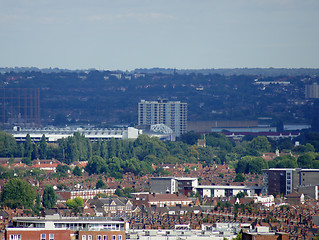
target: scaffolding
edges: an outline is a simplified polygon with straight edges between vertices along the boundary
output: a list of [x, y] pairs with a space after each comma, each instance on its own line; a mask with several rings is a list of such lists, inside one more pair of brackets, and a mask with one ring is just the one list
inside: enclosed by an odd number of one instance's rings
[[41, 124], [40, 119], [40, 88], [0, 88], [0, 119], [2, 126], [11, 126], [35, 127], [40, 127]]

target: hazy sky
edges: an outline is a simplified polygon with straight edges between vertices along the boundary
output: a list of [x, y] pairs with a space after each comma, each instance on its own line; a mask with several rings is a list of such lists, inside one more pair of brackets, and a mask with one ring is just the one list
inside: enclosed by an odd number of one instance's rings
[[73, 69], [87, 69], [85, 68], [131, 70], [137, 68], [147, 68], [158, 67], [184, 69], [248, 67], [300, 67], [319, 68], [319, 0], [0, 0], [0, 67], [55, 67]]

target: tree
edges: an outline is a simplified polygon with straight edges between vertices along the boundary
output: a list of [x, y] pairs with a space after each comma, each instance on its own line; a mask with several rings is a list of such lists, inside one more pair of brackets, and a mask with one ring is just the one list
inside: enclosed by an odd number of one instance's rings
[[240, 233], [236, 236], [237, 237], [233, 239], [235, 240], [242, 240], [242, 233]]
[[267, 138], [268, 137], [263, 136], [259, 136], [255, 138], [250, 142], [250, 148], [253, 150], [255, 150], [260, 153], [265, 152], [266, 152], [270, 151], [271, 145]]
[[248, 156], [244, 156], [246, 157], [242, 157], [238, 162], [235, 169], [236, 173], [246, 173], [260, 174], [262, 173], [262, 169], [268, 169], [268, 165], [266, 161], [260, 157]]
[[57, 196], [52, 186], [48, 185], [46, 187], [45, 185], [44, 192], [42, 197], [42, 201], [43, 207], [47, 209], [52, 208], [56, 205], [57, 197]]
[[96, 184], [96, 189], [99, 189], [104, 187], [105, 185], [105, 183], [101, 180], [103, 179], [99, 179]]
[[68, 199], [66, 202], [67, 207], [71, 209], [73, 212], [77, 214], [77, 213], [81, 212], [82, 209], [84, 205], [83, 199], [80, 197], [76, 197], [73, 199]]
[[40, 141], [39, 146], [40, 144], [39, 149], [39, 155], [40, 159], [46, 159], [47, 157], [47, 144], [45, 135], [43, 134]]
[[12, 208], [21, 208], [23, 205], [25, 208], [29, 208], [33, 207], [33, 205], [36, 195], [35, 191], [31, 185], [27, 182], [26, 181], [19, 178], [14, 178], [10, 180], [4, 185], [1, 195], [1, 199], [2, 205]]
[[268, 162], [269, 167], [274, 168], [297, 168], [298, 166], [297, 161], [294, 156], [289, 155], [285, 155], [283, 156], [279, 156]]
[[85, 170], [90, 174], [88, 175], [94, 174], [98, 174], [106, 172], [107, 169], [106, 162], [102, 157], [98, 156], [92, 156], [89, 160], [85, 168]]
[[34, 210], [36, 213], [36, 214], [40, 214], [39, 213], [41, 209], [41, 197], [39, 193], [37, 193], [36, 196]]
[[30, 159], [31, 160], [32, 160], [33, 144], [31, 141], [31, 138], [29, 134], [28, 135], [27, 133], [26, 138], [24, 145], [24, 155], [25, 157]]
[[12, 135], [4, 132], [0, 132], [0, 156], [3, 157], [13, 157], [17, 155], [18, 150], [18, 146], [16, 142], [16, 141]]
[[132, 198], [132, 194], [130, 194], [134, 192], [134, 189], [129, 187], [121, 189], [119, 189], [119, 188], [115, 190], [115, 194], [120, 197], [123, 197]]
[[236, 174], [234, 181], [235, 182], [243, 182], [247, 179], [245, 177], [242, 173], [237, 173], [239, 174]]
[[188, 144], [191, 145], [193, 145], [197, 143], [197, 140], [201, 138], [201, 135], [197, 133], [193, 132], [195, 131], [191, 131], [189, 132], [188, 132], [180, 136], [180, 138], [178, 140]]
[[308, 152], [298, 157], [297, 162], [299, 167], [302, 168], [313, 168], [313, 162], [315, 158], [315, 153], [311, 152]]
[[82, 171], [78, 166], [74, 166], [76, 167], [74, 168], [72, 173], [74, 174], [72, 175], [78, 176], [82, 176]]
[[248, 194], [243, 191], [240, 191], [236, 196], [236, 198], [240, 198], [238, 199], [243, 198]]

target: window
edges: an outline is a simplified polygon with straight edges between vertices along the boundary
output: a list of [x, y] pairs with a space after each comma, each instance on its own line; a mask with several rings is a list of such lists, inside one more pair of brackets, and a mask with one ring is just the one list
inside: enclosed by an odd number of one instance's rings
[[11, 234], [10, 236], [10, 240], [21, 240], [21, 235], [19, 234]]
[[102, 236], [101, 235], [97, 235], [97, 240], [102, 240]]
[[103, 240], [108, 240], [108, 236], [107, 235], [103, 235]]
[[122, 240], [122, 235], [118, 235], [118, 240]]
[[49, 234], [49, 240], [54, 240], [54, 234]]
[[86, 240], [86, 238], [87, 240], [86, 235], [82, 235], [82, 240]]
[[88, 240], [93, 240], [93, 239], [92, 235], [88, 235]]
[[116, 240], [116, 235], [112, 235], [112, 240]]
[[41, 234], [41, 240], [46, 240], [46, 234]]

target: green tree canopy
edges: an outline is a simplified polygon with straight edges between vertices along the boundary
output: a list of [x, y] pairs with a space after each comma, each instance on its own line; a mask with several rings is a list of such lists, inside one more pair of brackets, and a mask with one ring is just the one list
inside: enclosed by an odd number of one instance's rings
[[55, 207], [57, 199], [57, 196], [52, 186], [51, 185], [47, 185], [46, 187], [45, 185], [44, 192], [42, 197], [42, 201], [43, 207], [48, 209], [51, 208]]
[[90, 158], [85, 168], [85, 169], [90, 175], [93, 174], [100, 174], [106, 172], [107, 168], [106, 162], [102, 157], [98, 156], [95, 155]]
[[0, 156], [3, 157], [12, 157], [17, 156], [18, 152], [18, 146], [16, 142], [16, 141], [12, 135], [4, 132], [0, 132]]
[[1, 201], [2, 205], [12, 208], [21, 208], [23, 205], [25, 208], [29, 208], [33, 207], [33, 205], [36, 195], [35, 191], [31, 185], [27, 182], [26, 181], [19, 178], [14, 178], [10, 180], [4, 185], [4, 186], [2, 190], [1, 197]]
[[301, 168], [313, 168], [314, 166], [314, 161], [316, 157], [316, 154], [313, 152], [309, 152], [305, 153], [299, 156], [297, 160], [298, 166]]
[[82, 170], [79, 168], [81, 167], [75, 166], [72, 173], [74, 174], [72, 175], [78, 176], [82, 176]]
[[229, 140], [224, 134], [218, 133], [211, 133], [206, 136], [206, 145], [209, 146], [216, 148], [220, 148], [222, 150], [231, 151], [234, 145], [234, 143]]
[[236, 173], [246, 173], [260, 174], [262, 173], [262, 169], [268, 169], [268, 165], [266, 161], [260, 157], [248, 156], [244, 156], [246, 157], [242, 157], [238, 162], [235, 169]]
[[237, 173], [239, 174], [236, 174], [234, 181], [235, 182], [243, 182], [247, 179], [245, 177], [242, 173]]
[[99, 179], [96, 184], [96, 189], [100, 189], [104, 187], [105, 185], [105, 184], [102, 179]]
[[298, 167], [297, 161], [296, 158], [290, 155], [286, 155], [282, 156], [279, 156], [268, 162], [269, 167], [272, 168], [294, 168]]
[[180, 136], [180, 138], [178, 138], [178, 140], [190, 145], [194, 145], [198, 142], [196, 141], [201, 138], [201, 135], [198, 133], [193, 132], [195, 131], [191, 131], [189, 132], [188, 132]]
[[67, 207], [71, 209], [72, 209], [73, 212], [77, 214], [77, 213], [81, 212], [84, 205], [83, 199], [80, 197], [75, 197], [75, 199], [68, 199], [66, 202]]
[[48, 149], [46, 148], [48, 148], [45, 135], [43, 134], [40, 141], [39, 146], [39, 158], [42, 159], [46, 159], [47, 157], [47, 153]]
[[257, 151], [258, 153], [269, 152], [271, 147], [271, 145], [267, 138], [268, 137], [263, 136], [259, 136], [255, 138], [250, 142], [249, 147], [253, 150]]

